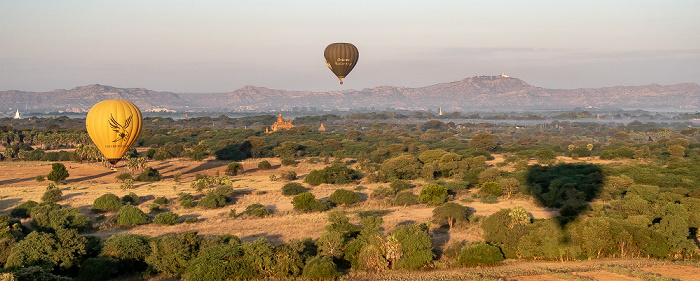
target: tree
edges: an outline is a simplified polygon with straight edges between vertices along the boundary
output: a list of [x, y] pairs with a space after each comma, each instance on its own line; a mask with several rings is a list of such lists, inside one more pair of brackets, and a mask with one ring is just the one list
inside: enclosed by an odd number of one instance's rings
[[453, 226], [453, 223], [457, 221], [466, 221], [468, 216], [468, 208], [459, 204], [451, 202], [449, 202], [437, 207], [433, 211], [433, 220], [441, 225], [446, 222], [449, 226], [450, 230]]
[[404, 154], [399, 156], [385, 161], [381, 166], [381, 171], [386, 175], [388, 180], [400, 179], [405, 180], [409, 180], [417, 178], [420, 175], [421, 163], [416, 157], [410, 154]]
[[47, 176], [48, 180], [54, 181], [57, 184], [64, 181], [68, 176], [69, 178], [69, 174], [65, 166], [61, 163], [53, 163], [52, 166], [52, 170]]
[[504, 194], [505, 193], [509, 199], [510, 197], [511, 199], [511, 195], [518, 193], [519, 189], [520, 183], [516, 178], [506, 178], [504, 179], [500, 179], [498, 182]]
[[494, 151], [497, 146], [495, 135], [487, 134], [477, 134], [470, 140], [468, 144], [470, 148], [475, 150], [490, 151]]
[[34, 231], [28, 235], [11, 250], [5, 265], [6, 268], [21, 267], [36, 265], [49, 269], [57, 268], [68, 269], [78, 264], [80, 257], [86, 253], [86, 246], [87, 238], [80, 236], [76, 230], [72, 229], [58, 228], [55, 234]]
[[685, 156], [685, 147], [680, 145], [672, 145], [668, 147], [668, 149], [669, 153], [672, 158], [681, 158]]
[[444, 203], [447, 199], [447, 189], [442, 186], [438, 184], [429, 184], [422, 188], [418, 198], [418, 202], [425, 203], [429, 205], [438, 205]]
[[400, 249], [402, 256], [396, 262], [394, 266], [399, 269], [417, 269], [431, 262], [434, 256], [432, 252], [432, 247], [429, 235], [416, 224], [399, 225], [391, 232], [391, 236], [393, 236], [400, 245]]

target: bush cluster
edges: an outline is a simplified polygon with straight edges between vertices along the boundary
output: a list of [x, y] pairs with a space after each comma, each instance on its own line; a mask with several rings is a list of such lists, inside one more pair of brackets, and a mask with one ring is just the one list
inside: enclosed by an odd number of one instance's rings
[[130, 205], [123, 205], [119, 210], [116, 215], [116, 221], [118, 225], [127, 227], [145, 224], [149, 223], [148, 222], [148, 218], [146, 214], [138, 208], [134, 206]]
[[308, 190], [301, 185], [302, 184], [296, 183], [286, 183], [282, 188], [282, 195], [288, 196], [295, 195], [302, 193], [307, 191]]
[[119, 197], [111, 193], [107, 193], [95, 199], [93, 205], [91, 206], [91, 210], [101, 212], [115, 211], [120, 209], [123, 204]]
[[146, 167], [143, 172], [138, 175], [137, 179], [138, 181], [147, 182], [161, 181], [161, 176], [158, 170], [151, 167]]
[[272, 213], [271, 212], [265, 208], [265, 206], [259, 203], [255, 203], [250, 205], [245, 208], [244, 214], [257, 217], [264, 217], [268, 216]]
[[304, 192], [295, 196], [292, 200], [292, 203], [295, 209], [303, 211], [318, 211], [320, 212], [328, 210], [330, 207], [328, 203], [320, 200], [316, 200], [314, 194], [308, 192]]
[[334, 164], [321, 170], [313, 170], [305, 177], [304, 181], [311, 185], [319, 185], [323, 183], [334, 184], [345, 184], [351, 181], [356, 180], [360, 178], [360, 172], [346, 167], [338, 164]]
[[350, 205], [361, 201], [360, 195], [352, 191], [343, 189], [336, 189], [329, 197], [328, 201], [335, 204]]
[[217, 194], [213, 193], [209, 193], [211, 194], [208, 194], [203, 198], [199, 201], [198, 206], [199, 206], [207, 208], [218, 208], [222, 207], [226, 205], [226, 198], [222, 195]]
[[49, 183], [45, 192], [42, 196], [42, 202], [56, 202], [60, 200], [62, 196], [62, 191], [52, 183]]
[[171, 212], [165, 212], [163, 213], [157, 214], [154, 218], [153, 223], [163, 225], [172, 225], [176, 224], [180, 222], [179, 215], [175, 213]]

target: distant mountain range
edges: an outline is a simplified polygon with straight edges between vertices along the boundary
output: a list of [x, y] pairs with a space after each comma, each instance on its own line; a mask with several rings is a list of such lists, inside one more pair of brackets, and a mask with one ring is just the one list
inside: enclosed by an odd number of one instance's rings
[[13, 90], [0, 92], [1, 111], [20, 109], [25, 112], [86, 112], [97, 102], [107, 99], [123, 99], [131, 101], [143, 111], [256, 111], [289, 110], [295, 107], [321, 110], [334, 109], [369, 109], [382, 110], [387, 108], [413, 110], [435, 110], [440, 106], [445, 111], [456, 111], [480, 109], [500, 109], [504, 110], [525, 109], [619, 108], [628, 109], [700, 109], [700, 85], [693, 83], [688, 83], [664, 86], [655, 84], [643, 86], [622, 86], [599, 88], [567, 89], [550, 89], [533, 86], [519, 79], [502, 75], [471, 77], [458, 81], [416, 88], [385, 86], [356, 90], [321, 92], [279, 90], [253, 86], [247, 86], [229, 93], [177, 93], [156, 91], [140, 88], [119, 88], [97, 84], [78, 87], [68, 90], [59, 89], [48, 92], [30, 92]]

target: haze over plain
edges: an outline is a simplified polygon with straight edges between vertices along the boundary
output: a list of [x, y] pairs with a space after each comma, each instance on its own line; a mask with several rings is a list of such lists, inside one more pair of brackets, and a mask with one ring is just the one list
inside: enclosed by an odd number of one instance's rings
[[[369, 88], [382, 85], [419, 87], [481, 75], [507, 74], [546, 88], [588, 88], [621, 85], [700, 83], [700, 1], [688, 1], [392, 1], [92, 1], [1, 1], [0, 9], [0, 90], [48, 91], [98, 83], [120, 87], [134, 87], [181, 93], [227, 92], [249, 85], [288, 90], [326, 91]], [[341, 87], [326, 66], [322, 56], [325, 46], [333, 42], [352, 42], [360, 49], [360, 61]]]

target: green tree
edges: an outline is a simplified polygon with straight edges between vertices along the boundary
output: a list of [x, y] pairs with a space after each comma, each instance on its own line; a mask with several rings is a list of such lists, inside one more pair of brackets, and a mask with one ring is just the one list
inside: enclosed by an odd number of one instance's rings
[[53, 163], [52, 166], [52, 171], [47, 175], [47, 179], [53, 181], [58, 184], [58, 183], [63, 182], [68, 176], [69, 178], [69, 174], [65, 166], [61, 163]]
[[497, 144], [495, 135], [487, 134], [477, 134], [470, 140], [468, 144], [470, 148], [476, 150], [489, 151], [493, 151], [497, 148]]
[[386, 176], [388, 180], [393, 180], [398, 179], [405, 180], [409, 180], [417, 178], [420, 175], [422, 163], [414, 156], [410, 154], [404, 154], [397, 157], [387, 160], [382, 164], [380, 169]]
[[468, 216], [468, 208], [459, 204], [451, 202], [449, 202], [433, 209], [433, 221], [440, 225], [447, 223], [450, 229], [453, 227], [454, 222], [462, 221], [466, 221]]
[[447, 189], [442, 186], [438, 184], [428, 184], [422, 188], [418, 197], [418, 202], [422, 203], [426, 203], [429, 205], [439, 205], [443, 203], [447, 200]]
[[395, 238], [398, 244], [400, 244], [400, 250], [402, 254], [401, 258], [397, 260], [394, 266], [399, 269], [418, 269], [430, 263], [434, 257], [429, 235], [416, 224], [410, 224], [398, 226], [391, 232], [391, 236]]

